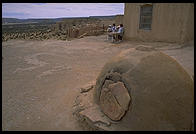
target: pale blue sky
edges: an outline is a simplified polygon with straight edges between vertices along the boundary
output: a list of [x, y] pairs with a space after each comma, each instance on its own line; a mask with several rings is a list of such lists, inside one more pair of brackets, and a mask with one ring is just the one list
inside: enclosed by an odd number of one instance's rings
[[120, 14], [124, 14], [124, 3], [2, 3], [2, 17], [11, 18], [27, 19], [28, 18], [51, 18], [70, 17], [79, 17], [98, 16], [103, 16]]

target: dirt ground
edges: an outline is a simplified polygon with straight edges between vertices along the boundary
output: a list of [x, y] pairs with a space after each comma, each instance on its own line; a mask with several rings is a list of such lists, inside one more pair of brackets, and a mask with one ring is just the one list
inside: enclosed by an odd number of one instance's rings
[[75, 119], [72, 114], [73, 106], [75, 98], [79, 92], [79, 88], [88, 82], [96, 79], [100, 71], [104, 65], [111, 57], [128, 48], [133, 48], [139, 45], [145, 45], [153, 47], [162, 51], [177, 59], [191, 75], [194, 75], [194, 46], [190, 45], [180, 48], [178, 44], [160, 43], [162, 42], [156, 43], [135, 42], [125, 41], [119, 44], [116, 44], [106, 41], [106, 35], [100, 36], [89, 36], [81, 39], [77, 39], [70, 41], [51, 40], [43, 41], [10, 40], [2, 43], [2, 58], [3, 56], [2, 65], [2, 126], [3, 130], [55, 130], [78, 131], [83, 129]]

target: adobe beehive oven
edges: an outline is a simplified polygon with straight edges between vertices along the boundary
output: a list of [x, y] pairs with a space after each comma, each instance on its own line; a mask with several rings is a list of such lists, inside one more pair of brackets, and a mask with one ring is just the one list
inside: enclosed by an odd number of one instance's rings
[[[161, 52], [155, 51], [149, 51], [130, 49], [121, 53], [112, 59], [105, 65], [97, 79], [96, 84], [91, 89], [84, 93], [85, 95], [80, 94], [78, 102], [83, 105], [83, 109], [78, 112], [78, 115], [87, 121], [91, 126], [95, 126], [104, 130], [191, 130], [193, 115], [194, 90], [193, 79], [188, 74], [177, 62], [177, 61]], [[83, 100], [89, 100], [87, 102]]]

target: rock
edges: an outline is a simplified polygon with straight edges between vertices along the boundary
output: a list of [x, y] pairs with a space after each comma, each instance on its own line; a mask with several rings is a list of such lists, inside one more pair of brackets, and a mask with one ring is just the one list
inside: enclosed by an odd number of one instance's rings
[[82, 93], [87, 92], [92, 89], [95, 84], [95, 81], [92, 81], [88, 83], [87, 84], [80, 88], [80, 92]]
[[118, 83], [110, 84], [108, 88], [111, 90], [112, 94], [116, 99], [120, 106], [126, 111], [128, 110], [128, 107], [131, 99], [127, 90], [122, 82], [116, 82]]
[[94, 85], [89, 85], [87, 87], [81, 88], [80, 89], [81, 94], [82, 93], [87, 92], [94, 87], [92, 86]]
[[128, 108], [130, 102], [130, 98], [129, 94], [127, 90], [122, 82], [119, 82], [115, 83], [107, 79], [104, 85], [105, 88], [102, 89], [100, 97], [100, 105], [103, 112], [111, 119], [117, 121], [121, 119], [124, 115]]
[[[91, 130], [111, 130], [111, 128], [110, 127], [112, 122], [104, 114], [100, 109], [98, 105], [94, 103], [93, 98], [93, 96], [94, 88], [93, 89], [88, 91], [84, 93], [80, 93], [76, 98], [75, 103], [73, 106], [73, 114], [76, 118], [81, 126], [83, 126], [89, 128]], [[92, 81], [85, 85], [88, 85], [89, 83], [93, 83]], [[92, 86], [94, 87], [94, 85]]]
[[80, 112], [81, 115], [85, 117], [84, 118], [88, 119], [90, 123], [91, 122], [94, 126], [95, 125], [98, 123], [100, 123], [107, 126], [110, 126], [111, 124], [107, 119], [101, 118], [103, 117], [103, 113], [101, 111], [100, 113], [99, 106], [97, 105], [90, 107]]
[[125, 111], [118, 103], [118, 102], [114, 96], [111, 91], [106, 88], [103, 88], [100, 96], [100, 107], [104, 114], [105, 114], [111, 119], [115, 121], [116, 121], [120, 120], [125, 113]]
[[110, 85], [108, 84], [112, 84], [115, 83], [111, 80], [105, 80], [105, 82], [103, 86], [103, 88], [106, 88]]
[[48, 28], [47, 32], [51, 32], [50, 28], [49, 30]]

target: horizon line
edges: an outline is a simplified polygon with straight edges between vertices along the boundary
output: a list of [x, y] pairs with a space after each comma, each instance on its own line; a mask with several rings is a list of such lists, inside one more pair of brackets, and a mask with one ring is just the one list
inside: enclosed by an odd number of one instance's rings
[[9, 17], [2, 17], [3, 20], [3, 18], [6, 19], [4, 18], [15, 19], [54, 19], [67, 18], [83, 18], [96, 17], [107, 17], [112, 16], [123, 15], [125, 14], [117, 14], [115, 15], [111, 15], [97, 16], [83, 16], [79, 17], [81, 16], [73, 17], [75, 16], [71, 17], [62, 17], [52, 18], [54, 17], [46, 18], [48, 17], [44, 18], [23, 18]]

